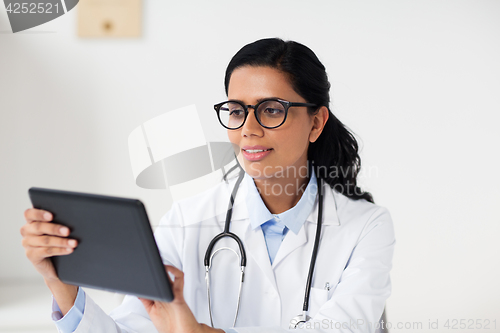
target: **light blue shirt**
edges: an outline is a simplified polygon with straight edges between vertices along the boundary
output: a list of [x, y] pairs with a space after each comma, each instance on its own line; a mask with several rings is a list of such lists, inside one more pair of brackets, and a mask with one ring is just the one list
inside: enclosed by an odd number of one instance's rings
[[[264, 203], [252, 178], [246, 173], [243, 180], [247, 183], [248, 192], [247, 195], [247, 207], [252, 207], [248, 210], [251, 225], [253, 229], [260, 227], [263, 232], [271, 264], [272, 264], [280, 245], [289, 229], [296, 234], [297, 234], [312, 211], [317, 193], [317, 182], [314, 170], [312, 170], [309, 182], [304, 192], [299, 201], [295, 206], [284, 212], [279, 214], [272, 214]], [[54, 298], [52, 308], [52, 317], [58, 329], [63, 333], [70, 333], [75, 331], [79, 324], [83, 316], [85, 305], [85, 293], [82, 288], [79, 288], [75, 304], [63, 318], [59, 307]], [[234, 329], [225, 329], [226, 333], [237, 333]], [[281, 190], [286, 192], [286, 188]]]
[[57, 327], [61, 332], [66, 333], [74, 332], [78, 326], [83, 316], [85, 305], [85, 293], [81, 287], [79, 287], [77, 295], [74, 306], [68, 311], [63, 318], [60, 308], [54, 298], [52, 304], [52, 317]]

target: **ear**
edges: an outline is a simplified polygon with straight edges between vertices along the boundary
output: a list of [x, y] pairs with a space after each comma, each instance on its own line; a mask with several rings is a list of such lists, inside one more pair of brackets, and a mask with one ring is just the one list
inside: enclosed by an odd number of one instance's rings
[[327, 107], [326, 106], [322, 106], [316, 113], [313, 117], [313, 125], [310, 133], [309, 140], [312, 143], [316, 141], [319, 137], [320, 136], [329, 117], [329, 111]]

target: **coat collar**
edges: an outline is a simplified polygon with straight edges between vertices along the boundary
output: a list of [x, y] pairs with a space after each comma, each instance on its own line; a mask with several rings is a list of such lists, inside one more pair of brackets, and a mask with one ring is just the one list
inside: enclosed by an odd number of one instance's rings
[[[334, 189], [328, 184], [324, 182], [323, 185], [323, 218], [322, 225], [335, 225], [340, 226], [340, 221], [338, 217], [337, 209], [338, 205], [336, 198], [334, 194]], [[316, 197], [313, 210], [306, 220], [311, 223], [317, 224], [318, 214], [319, 208], [318, 201], [318, 197]]]
[[281, 222], [294, 233], [298, 234], [308, 215], [312, 212], [317, 194], [317, 182], [314, 170], [313, 168], [309, 181], [305, 190], [297, 204], [295, 206], [284, 212], [279, 214], [272, 214], [265, 205], [253, 179], [249, 175], [245, 173], [245, 179], [242, 181], [246, 182], [247, 191], [247, 196], [246, 201], [247, 205], [247, 209], [252, 227], [254, 229], [271, 220], [277, 220]]
[[[335, 199], [333, 188], [324, 182], [323, 185], [324, 200], [323, 207], [323, 218], [322, 225], [335, 225], [340, 226], [340, 221], [337, 212], [337, 203]], [[247, 204], [245, 197], [248, 192], [248, 182], [242, 181], [237, 193], [233, 209], [232, 220], [241, 220], [250, 218], [249, 209], [251, 209]], [[317, 223], [318, 209], [318, 196], [316, 196], [312, 211], [306, 219], [306, 221], [315, 224]], [[226, 192], [230, 193], [236, 181], [231, 181], [228, 185], [229, 190]], [[223, 222], [225, 219], [225, 214], [219, 214], [219, 218]], [[229, 195], [227, 195], [227, 202], [224, 202], [226, 209], [229, 201]]]

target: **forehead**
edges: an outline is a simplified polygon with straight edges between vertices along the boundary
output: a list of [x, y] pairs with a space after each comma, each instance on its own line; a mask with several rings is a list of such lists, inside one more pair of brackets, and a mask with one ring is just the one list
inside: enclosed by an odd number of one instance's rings
[[279, 70], [269, 67], [244, 66], [234, 70], [230, 78], [228, 89], [228, 98], [241, 100], [250, 103], [252, 103], [259, 99], [270, 97], [277, 97], [288, 100], [298, 101], [302, 101], [301, 97], [294, 91], [287, 75]]

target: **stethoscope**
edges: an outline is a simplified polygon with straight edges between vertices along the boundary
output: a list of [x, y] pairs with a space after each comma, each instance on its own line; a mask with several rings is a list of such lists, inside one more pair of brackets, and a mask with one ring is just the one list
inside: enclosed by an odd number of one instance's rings
[[[207, 285], [207, 289], [208, 305], [211, 325], [214, 327], [212, 313], [210, 291], [210, 276], [209, 272], [212, 264], [213, 257], [222, 250], [230, 250], [237, 256], [240, 262], [240, 266], [241, 274], [236, 311], [233, 323], [233, 327], [235, 327], [236, 322], [240, 305], [242, 287], [244, 279], [244, 273], [246, 265], [246, 253], [244, 249], [243, 244], [240, 238], [229, 230], [234, 200], [240, 184], [243, 179], [245, 172], [241, 171], [232, 192], [226, 216], [224, 231], [213, 238], [207, 248], [204, 260], [205, 270], [205, 277]], [[321, 229], [323, 205], [322, 180], [318, 177], [317, 182], [319, 191], [318, 194], [318, 216], [316, 233], [307, 281], [305, 289], [305, 294], [303, 304], [303, 313], [291, 319], [289, 329], [300, 327], [298, 326], [308, 321], [312, 318], [307, 315], [309, 304], [309, 300], [311, 285], [319, 244]], [[229, 237], [235, 240], [238, 245], [241, 256], [233, 249], [228, 247], [222, 247], [213, 252], [213, 248], [218, 241], [225, 237]]]

